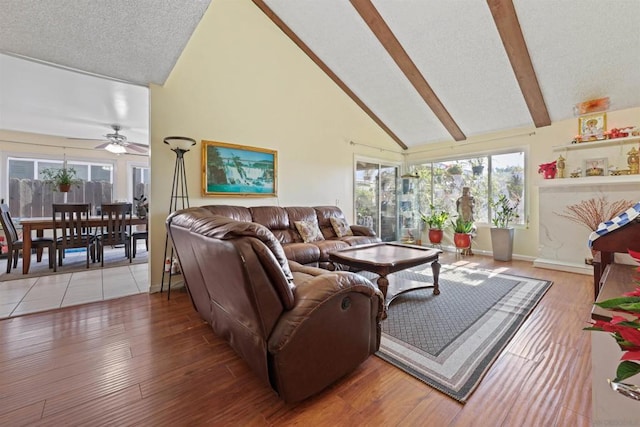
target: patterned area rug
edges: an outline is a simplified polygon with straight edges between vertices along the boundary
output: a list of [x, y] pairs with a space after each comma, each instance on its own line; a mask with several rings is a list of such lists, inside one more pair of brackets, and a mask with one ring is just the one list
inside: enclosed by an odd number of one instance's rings
[[[19, 259], [16, 269], [12, 269], [8, 275], [6, 272], [6, 258], [0, 259], [0, 282], [12, 280], [68, 273], [82, 271], [87, 271], [86, 266], [86, 251], [83, 249], [68, 250], [63, 261], [63, 266], [57, 268], [57, 274], [48, 268], [48, 255], [45, 249], [42, 261], [37, 263], [35, 254], [32, 255], [29, 274], [25, 275], [22, 274], [22, 259]], [[124, 247], [105, 247], [104, 268], [129, 265], [129, 260], [125, 257]], [[144, 242], [140, 241], [138, 244], [136, 256], [132, 261], [132, 264], [148, 263], [148, 254]], [[101, 262], [90, 263], [90, 269], [101, 268]]]
[[[399, 296], [392, 302], [388, 310], [388, 318], [382, 322], [382, 338], [378, 356], [408, 373], [464, 404], [490, 367], [552, 284], [548, 281], [460, 267], [443, 266], [439, 277], [441, 295], [435, 296], [432, 289], [415, 290]], [[402, 281], [432, 282], [431, 267], [427, 265], [413, 270], [408, 270], [388, 276], [393, 285], [402, 286]], [[361, 274], [376, 283], [377, 275], [361, 271]]]

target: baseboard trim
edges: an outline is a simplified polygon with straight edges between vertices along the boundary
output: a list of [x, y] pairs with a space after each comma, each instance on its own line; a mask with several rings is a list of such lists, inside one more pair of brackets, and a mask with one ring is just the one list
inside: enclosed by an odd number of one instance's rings
[[589, 265], [576, 263], [566, 262], [555, 260], [538, 258], [533, 261], [533, 266], [540, 268], [549, 269], [568, 272], [587, 275], [593, 275], [593, 266]]

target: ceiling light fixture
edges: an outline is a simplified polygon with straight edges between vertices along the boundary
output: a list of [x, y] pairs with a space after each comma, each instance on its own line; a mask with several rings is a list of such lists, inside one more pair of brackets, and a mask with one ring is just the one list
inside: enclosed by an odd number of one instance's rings
[[123, 154], [127, 152], [125, 148], [121, 145], [112, 143], [105, 147], [105, 150], [115, 154]]

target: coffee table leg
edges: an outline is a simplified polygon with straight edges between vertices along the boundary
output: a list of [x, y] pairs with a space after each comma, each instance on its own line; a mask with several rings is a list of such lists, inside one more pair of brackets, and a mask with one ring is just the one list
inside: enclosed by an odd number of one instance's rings
[[377, 285], [380, 290], [385, 298], [385, 302], [387, 295], [387, 291], [389, 283], [388, 279], [384, 276], [380, 276], [377, 280]]
[[434, 281], [434, 288], [433, 293], [434, 295], [438, 295], [440, 294], [439, 285], [439, 274], [441, 265], [439, 263], [437, 259], [431, 264], [431, 265]]

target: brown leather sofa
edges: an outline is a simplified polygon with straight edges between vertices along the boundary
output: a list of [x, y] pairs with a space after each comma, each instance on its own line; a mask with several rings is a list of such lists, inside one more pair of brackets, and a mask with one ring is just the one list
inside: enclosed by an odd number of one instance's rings
[[[314, 266], [334, 270], [335, 266], [329, 261], [329, 252], [357, 245], [380, 242], [374, 231], [368, 227], [356, 225], [350, 225], [350, 229], [353, 235], [338, 237], [331, 222], [331, 218], [345, 219], [342, 211], [335, 206], [299, 207], [288, 207], [270, 206], [248, 207], [225, 205], [211, 205], [202, 207], [213, 213], [231, 218], [239, 221], [254, 222], [262, 225], [269, 229], [281, 243], [287, 259], [309, 266]], [[305, 243], [295, 224], [298, 221], [307, 221], [316, 222], [322, 234], [323, 240]]]
[[173, 213], [167, 219], [166, 225], [182, 269], [185, 284], [195, 309], [212, 327], [216, 334], [224, 338], [264, 382], [268, 384], [287, 402], [300, 401], [318, 392], [353, 370], [380, 347], [380, 322], [383, 311], [383, 295], [369, 280], [350, 272], [335, 272], [303, 265], [286, 259], [282, 246], [272, 232], [260, 224], [237, 220], [214, 214], [210, 208], [195, 207]]

